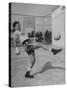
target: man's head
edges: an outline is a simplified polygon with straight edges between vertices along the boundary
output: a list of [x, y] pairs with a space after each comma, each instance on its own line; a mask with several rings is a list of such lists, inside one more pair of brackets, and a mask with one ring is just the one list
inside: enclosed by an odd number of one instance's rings
[[20, 22], [16, 21], [14, 23], [13, 21], [13, 26], [14, 32], [16, 30], [20, 31]]

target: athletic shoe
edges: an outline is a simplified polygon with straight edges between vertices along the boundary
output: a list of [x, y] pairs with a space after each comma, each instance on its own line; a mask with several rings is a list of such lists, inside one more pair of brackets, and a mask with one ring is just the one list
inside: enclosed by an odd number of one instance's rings
[[27, 71], [25, 75], [26, 78], [34, 78], [34, 76], [32, 75], [30, 75], [30, 71]]
[[51, 52], [53, 52], [54, 56], [55, 55], [61, 51], [63, 49], [52, 49]]

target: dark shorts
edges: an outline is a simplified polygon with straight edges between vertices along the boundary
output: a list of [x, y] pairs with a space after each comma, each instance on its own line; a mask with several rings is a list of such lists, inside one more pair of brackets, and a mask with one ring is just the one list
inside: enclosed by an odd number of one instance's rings
[[26, 50], [25, 48], [26, 53], [30, 55], [30, 54], [34, 53], [34, 49], [32, 45], [28, 45], [30, 46], [27, 46]]

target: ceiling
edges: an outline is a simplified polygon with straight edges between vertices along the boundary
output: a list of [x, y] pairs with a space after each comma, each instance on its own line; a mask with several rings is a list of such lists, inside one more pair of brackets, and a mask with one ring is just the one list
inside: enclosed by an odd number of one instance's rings
[[33, 4], [19, 3], [13, 3], [11, 4], [12, 6], [12, 14], [15, 15], [26, 15], [39, 16], [47, 16], [51, 14], [52, 12], [58, 8], [58, 5], [51, 5], [37, 4]]

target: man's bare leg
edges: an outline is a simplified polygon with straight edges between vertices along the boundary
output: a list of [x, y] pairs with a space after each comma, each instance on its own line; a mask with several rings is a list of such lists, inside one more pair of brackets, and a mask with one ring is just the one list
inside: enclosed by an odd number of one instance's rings
[[49, 46], [39, 43], [36, 43], [32, 44], [34, 49], [41, 48], [47, 51], [49, 51], [53, 53], [53, 55], [55, 55], [61, 51], [62, 49], [63, 48], [56, 49], [51, 46]]
[[26, 74], [25, 75], [26, 78], [34, 78], [34, 76], [30, 74], [31, 70], [32, 69], [34, 65], [36, 60], [35, 57], [35, 53], [34, 52], [30, 55], [28, 56], [30, 56], [31, 64], [27, 70]]
[[41, 49], [42, 48], [45, 50], [49, 51], [53, 53], [53, 55], [55, 55], [61, 51], [62, 49], [63, 48], [57, 49], [47, 46], [43, 45], [41, 45]]

